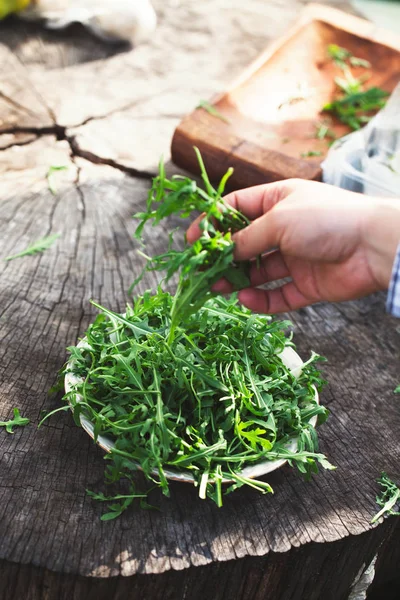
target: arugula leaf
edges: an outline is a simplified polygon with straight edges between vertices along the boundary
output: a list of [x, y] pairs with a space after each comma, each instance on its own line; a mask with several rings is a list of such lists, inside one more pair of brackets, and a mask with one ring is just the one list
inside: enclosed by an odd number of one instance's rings
[[400, 385], [396, 387], [394, 391], [395, 394], [400, 394]]
[[[103, 502], [112, 502], [114, 503], [108, 505], [109, 512], [105, 513], [101, 516], [101, 520], [106, 521], [112, 520], [118, 517], [137, 499], [147, 499], [147, 493], [136, 493], [133, 483], [131, 481], [130, 494], [120, 494], [112, 496], [106, 496], [102, 493], [96, 493], [86, 489], [88, 496], [95, 500]], [[114, 502], [119, 500], [121, 502]]]
[[301, 153], [301, 157], [305, 158], [310, 157], [317, 157], [322, 155], [322, 152], [320, 151], [315, 151], [311, 150], [309, 151], [303, 152]]
[[363, 85], [369, 76], [354, 77], [348, 65], [349, 62], [352, 66], [369, 67], [368, 61], [353, 56], [351, 52], [334, 44], [328, 45], [328, 54], [335, 64], [341, 68], [344, 73], [344, 77], [336, 77], [335, 82], [338, 89], [342, 94], [331, 102], [327, 103], [322, 109], [323, 112], [328, 112], [337, 117], [340, 121], [348, 126], [353, 130], [357, 130], [367, 123], [374, 114], [384, 106], [389, 93], [378, 87], [372, 87], [364, 90]]
[[337, 66], [341, 67], [346, 66], [346, 62], [352, 55], [350, 51], [335, 44], [329, 44], [327, 48], [327, 53], [329, 58], [333, 60]]
[[325, 139], [334, 140], [336, 139], [336, 135], [334, 131], [330, 129], [328, 124], [323, 122], [322, 123], [318, 123], [316, 129], [316, 138], [321, 140]]
[[329, 57], [335, 62], [335, 64], [344, 70], [346, 70], [348, 62], [355, 67], [371, 68], [371, 64], [367, 60], [356, 57], [348, 50], [335, 44], [330, 44], [327, 49], [327, 53]]
[[371, 63], [365, 59], [362, 59], [357, 57], [351, 56], [349, 60], [351, 65], [355, 67], [360, 67], [367, 68], [365, 69], [371, 68]]
[[61, 165], [59, 166], [50, 166], [47, 172], [46, 177], [48, 185], [48, 188], [53, 195], [57, 195], [57, 190], [54, 181], [54, 175], [56, 172], [63, 171], [68, 169], [68, 165]]
[[40, 239], [34, 243], [24, 250], [16, 254], [6, 257], [4, 260], [8, 261], [28, 255], [32, 255], [44, 252], [47, 249], [51, 247], [54, 243], [60, 236], [59, 234], [54, 234]]
[[208, 102], [204, 100], [200, 100], [199, 104], [198, 104], [197, 108], [201, 108], [205, 110], [210, 114], [215, 117], [225, 122], [226, 123], [230, 123], [231, 121], [216, 109], [213, 105]]
[[0, 421], [0, 427], [5, 427], [6, 431], [11, 434], [14, 433], [13, 428], [16, 426], [25, 426], [29, 424], [30, 420], [27, 418], [21, 417], [20, 412], [18, 408], [14, 408], [13, 411], [14, 416], [13, 419], [6, 421]]
[[380, 494], [376, 498], [377, 504], [383, 508], [371, 519], [371, 524], [375, 523], [382, 516], [386, 514], [391, 515], [400, 516], [400, 512], [395, 511], [394, 508], [398, 503], [400, 508], [400, 489], [388, 476], [385, 472], [382, 472], [381, 476], [377, 481], [381, 488]]
[[326, 104], [322, 111], [329, 112], [338, 117], [340, 121], [347, 125], [354, 130], [360, 129], [362, 125], [368, 122], [372, 116], [371, 114], [384, 107], [388, 92], [376, 87], [373, 87], [366, 90], [352, 93], [346, 93], [338, 99]]
[[255, 421], [249, 421], [245, 422], [239, 421], [236, 428], [236, 432], [239, 437], [244, 438], [249, 442], [252, 450], [257, 451], [258, 445], [262, 448], [268, 451], [272, 449], [273, 445], [269, 440], [265, 438], [266, 429], [258, 427], [254, 427]]

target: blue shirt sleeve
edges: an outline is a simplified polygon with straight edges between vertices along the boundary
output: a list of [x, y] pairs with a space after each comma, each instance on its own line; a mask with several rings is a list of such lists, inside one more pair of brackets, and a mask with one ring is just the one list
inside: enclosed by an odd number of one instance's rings
[[394, 316], [400, 318], [400, 245], [399, 245], [393, 267], [392, 276], [389, 288], [387, 299], [386, 307], [388, 312]]

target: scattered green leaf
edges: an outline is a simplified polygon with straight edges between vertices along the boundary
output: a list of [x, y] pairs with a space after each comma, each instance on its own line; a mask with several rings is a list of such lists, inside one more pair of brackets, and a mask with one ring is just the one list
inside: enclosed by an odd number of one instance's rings
[[327, 49], [328, 57], [338, 66], [344, 70], [348, 69], [348, 63], [355, 67], [371, 68], [371, 64], [367, 60], [356, 57], [348, 50], [335, 44], [330, 44]]
[[332, 102], [327, 104], [323, 107], [323, 111], [329, 112], [335, 116], [343, 123], [347, 125], [354, 130], [358, 130], [369, 121], [376, 111], [384, 107], [388, 93], [378, 87], [373, 87], [361, 92], [345, 94]]
[[302, 158], [314, 157], [318, 157], [322, 155], [322, 153], [321, 151], [317, 151], [309, 150], [311, 151], [302, 152], [301, 155]]
[[336, 135], [334, 131], [330, 129], [329, 124], [322, 122], [317, 124], [316, 129], [316, 138], [320, 140], [334, 140], [336, 139]]
[[60, 236], [59, 234], [53, 234], [40, 239], [24, 250], [16, 254], [6, 257], [4, 260], [8, 261], [25, 256], [29, 255], [33, 255], [44, 252], [47, 249], [51, 247], [54, 243]]
[[327, 48], [327, 53], [329, 58], [338, 66], [342, 68], [347, 66], [347, 61], [352, 55], [352, 53], [346, 49], [339, 46], [335, 44], [329, 44]]
[[231, 121], [226, 117], [211, 104], [205, 100], [201, 100], [198, 105], [197, 108], [201, 108], [205, 110], [210, 114], [215, 117], [229, 124]]
[[322, 110], [330, 113], [353, 130], [357, 130], [367, 123], [376, 112], [384, 107], [388, 93], [377, 86], [366, 89], [362, 87], [369, 75], [362, 76], [357, 78], [353, 76], [348, 64], [365, 67], [370, 66], [368, 61], [353, 56], [349, 51], [334, 44], [328, 45], [328, 54], [335, 64], [341, 68], [344, 73], [344, 77], [336, 77], [335, 82], [340, 94], [337, 98], [325, 105]]
[[62, 165], [58, 166], [50, 166], [46, 175], [46, 177], [48, 184], [48, 188], [54, 196], [57, 194], [57, 191], [54, 180], [54, 174], [57, 172], [64, 171], [68, 169], [68, 165]]
[[6, 421], [0, 421], [0, 427], [5, 427], [6, 431], [11, 434], [14, 433], [13, 428], [17, 426], [24, 426], [28, 425], [30, 421], [29, 420], [28, 418], [21, 417], [20, 412], [18, 408], [14, 408], [13, 411], [14, 416], [13, 419]]
[[396, 387], [394, 391], [395, 394], [400, 394], [400, 385]]
[[355, 78], [352, 74], [350, 70], [346, 70], [344, 76], [345, 77], [335, 77], [334, 81], [337, 87], [346, 95], [350, 95], [357, 94], [363, 91], [363, 85], [368, 78], [368, 76], [361, 77]]
[[377, 504], [383, 508], [375, 515], [371, 521], [371, 524], [375, 523], [382, 516], [386, 514], [391, 515], [400, 516], [400, 512], [394, 510], [395, 506], [400, 503], [400, 488], [389, 478], [385, 472], [382, 472], [381, 477], [377, 481], [381, 488], [380, 492], [376, 499]]
[[136, 493], [134, 483], [130, 480], [130, 494], [120, 494], [112, 496], [106, 496], [102, 493], [95, 493], [89, 490], [86, 490], [88, 495], [95, 500], [103, 502], [111, 502], [113, 503], [108, 505], [109, 512], [105, 513], [101, 516], [101, 520], [106, 521], [112, 520], [118, 517], [137, 499], [141, 499], [145, 500], [147, 497], [147, 493]]
[[351, 65], [355, 67], [360, 67], [368, 69], [371, 68], [371, 64], [368, 60], [359, 58], [357, 57], [351, 56], [349, 60]]

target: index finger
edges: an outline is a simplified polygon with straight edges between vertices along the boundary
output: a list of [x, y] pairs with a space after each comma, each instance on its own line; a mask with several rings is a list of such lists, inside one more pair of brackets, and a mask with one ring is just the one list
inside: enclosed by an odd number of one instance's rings
[[[276, 204], [291, 192], [290, 180], [286, 181], [280, 181], [247, 188], [230, 193], [223, 198], [223, 201], [239, 211], [252, 221], [269, 211]], [[200, 224], [204, 217], [204, 214], [198, 217], [189, 227], [186, 234], [187, 242], [192, 243], [201, 236]]]

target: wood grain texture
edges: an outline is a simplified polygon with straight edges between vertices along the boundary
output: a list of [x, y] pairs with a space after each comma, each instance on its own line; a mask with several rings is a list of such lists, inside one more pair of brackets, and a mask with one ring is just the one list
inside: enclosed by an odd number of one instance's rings
[[[215, 96], [212, 105], [223, 118], [219, 118], [200, 107], [184, 118], [175, 131], [172, 143], [172, 158], [175, 163], [195, 173], [200, 172], [192, 146], [197, 145], [213, 178], [219, 180], [226, 171], [228, 164], [234, 166], [235, 170], [230, 182], [233, 187], [239, 188], [287, 178], [322, 179], [321, 164], [329, 150], [329, 139], [317, 139], [317, 127], [324, 122], [338, 139], [349, 132], [349, 128], [322, 112], [322, 108], [337, 95], [335, 80], [342, 72], [327, 56], [327, 48], [331, 43], [346, 48], [356, 56], [368, 61], [372, 66], [368, 71], [368, 87], [379, 87], [391, 93], [400, 79], [400, 38], [376, 29], [370, 22], [334, 9], [317, 5], [310, 5], [303, 12], [296, 25], [279, 40], [271, 44], [239, 78], [222, 93]], [[366, 76], [365, 68], [351, 69], [355, 76]], [[306, 157], [309, 151], [316, 152], [317, 156]]]
[[398, 568], [400, 563], [400, 521], [396, 518], [396, 525], [390, 535], [386, 538], [379, 551], [377, 562], [375, 566], [376, 574], [372, 584], [368, 590], [367, 600], [397, 600], [399, 596], [400, 586], [400, 576]]
[[0, 66], [1, 76], [0, 99], [0, 133], [6, 133], [14, 129], [45, 128], [54, 125], [54, 120], [50, 111], [45, 104], [40, 94], [31, 83], [25, 67], [13, 54], [6, 46], [0, 44]]
[[347, 600], [349, 586], [366, 558], [371, 560], [375, 547], [392, 528], [389, 522], [371, 535], [367, 534], [324, 546], [312, 543], [302, 548], [297, 548], [288, 553], [270, 554], [266, 557], [247, 558], [180, 571], [170, 571], [157, 575], [139, 575], [135, 577], [117, 577], [106, 579], [90, 579], [73, 575], [62, 575], [43, 569], [0, 562], [0, 575], [2, 583], [0, 599], [21, 598], [29, 600], [42, 600], [44, 596], [61, 600], [123, 600], [201, 600], [206, 597], [215, 600], [317, 600]]
[[[393, 521], [371, 528], [369, 521], [375, 510], [376, 478], [382, 468], [395, 473], [400, 458], [398, 402], [392, 392], [398, 382], [399, 324], [384, 313], [384, 297], [378, 295], [356, 303], [313, 307], [293, 313], [295, 340], [303, 357], [313, 349], [329, 358], [325, 371], [330, 383], [322, 398], [333, 414], [321, 431], [321, 448], [338, 467], [336, 472], [322, 473], [307, 484], [288, 466], [268, 479], [277, 493], [269, 498], [245, 489], [227, 498], [223, 510], [198, 499], [196, 490], [184, 484], [173, 484], [170, 500], [155, 493], [150, 500], [161, 507], [161, 512], [132, 509], [116, 522], [100, 522], [103, 508], [86, 496], [85, 489], [103, 490], [104, 455], [74, 423], [69, 414], [59, 413], [37, 430], [42, 412], [58, 407], [59, 401], [47, 393], [66, 357], [65, 348], [80, 337], [96, 314], [89, 302], [91, 297], [115, 310], [123, 310], [128, 287], [143, 266], [132, 238], [134, 226], [130, 216], [143, 207], [149, 186], [148, 178], [168, 135], [162, 124], [166, 108], [184, 112], [196, 94], [190, 89], [197, 73], [209, 74], [210, 89], [230, 69], [256, 55], [267, 37], [287, 24], [287, 2], [278, 2], [266, 34], [261, 23], [265, 2], [253, 0], [239, 25], [231, 12], [226, 22], [225, 41], [233, 47], [231, 58], [221, 56], [222, 67], [213, 64], [208, 51], [219, 32], [217, 27], [224, 13], [222, 0], [184, 3], [185, 19], [200, 12], [201, 31], [196, 35], [194, 19], [190, 26], [195, 43], [184, 40], [179, 55], [172, 32], [177, 17], [164, 2], [159, 40], [152, 47], [110, 52], [106, 61], [105, 49], [73, 30], [59, 39], [38, 29], [9, 30], [0, 24], [1, 41], [13, 46], [14, 56], [0, 43], [0, 55], [21, 64], [37, 120], [26, 121], [23, 114], [14, 122], [15, 107], [8, 102], [2, 105], [1, 118], [10, 124], [0, 137], [0, 254], [3, 258], [46, 234], [61, 233], [59, 240], [43, 254], [0, 264], [0, 419], [8, 418], [15, 406], [33, 422], [11, 435], [0, 429], [0, 598], [57, 599], [106, 598], [194, 598], [203, 596], [244, 600], [271, 596], [274, 600], [300, 600], [302, 593], [329, 598], [329, 586], [341, 593], [331, 600], [345, 600], [353, 576], [391, 534]], [[148, 234], [148, 253], [164, 249], [172, 222]], [[46, 175], [50, 166], [64, 164], [68, 169], [57, 174], [55, 196], [49, 191]], [[21, 105], [24, 90], [9, 81], [7, 87]], [[139, 290], [157, 285], [149, 275]], [[242, 54], [242, 47], [256, 30], [253, 41]], [[123, 138], [123, 131], [131, 132], [132, 146]], [[151, 117], [145, 127], [146, 102]], [[392, 562], [384, 575], [393, 576]], [[134, 129], [135, 113], [141, 125]], [[168, 47], [171, 61], [164, 59]]]

